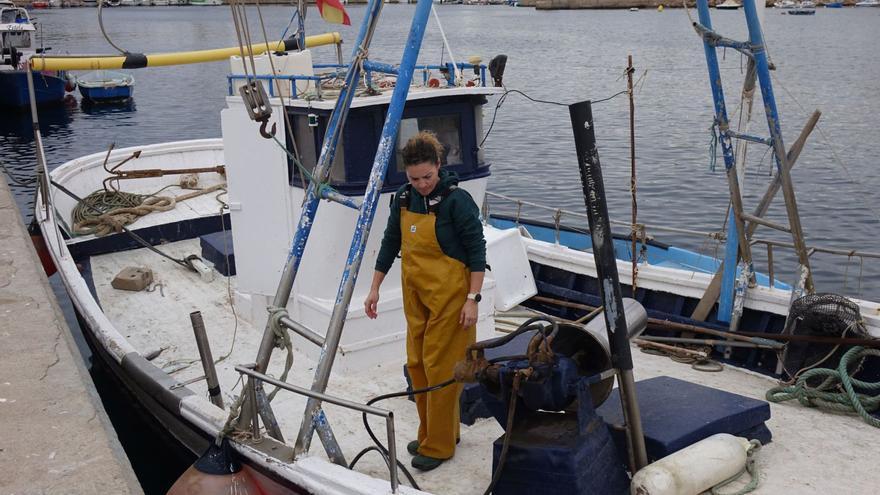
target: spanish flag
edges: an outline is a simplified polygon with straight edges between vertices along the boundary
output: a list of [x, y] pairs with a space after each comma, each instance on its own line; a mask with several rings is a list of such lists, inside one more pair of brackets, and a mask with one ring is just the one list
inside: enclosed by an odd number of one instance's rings
[[317, 7], [321, 16], [326, 22], [338, 24], [351, 25], [351, 22], [340, 0], [316, 0]]

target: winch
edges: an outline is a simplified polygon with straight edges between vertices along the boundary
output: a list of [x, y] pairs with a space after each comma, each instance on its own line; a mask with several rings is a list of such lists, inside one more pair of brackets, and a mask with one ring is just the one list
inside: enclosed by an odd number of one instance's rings
[[[610, 394], [615, 379], [603, 319], [595, 319], [585, 326], [560, 322], [551, 318], [539, 317], [527, 321], [511, 334], [471, 345], [464, 360], [457, 364], [455, 377], [458, 382], [479, 382], [482, 402], [506, 431], [494, 444], [492, 485], [489, 491], [498, 494], [526, 494], [540, 491], [561, 494], [610, 494], [628, 492], [629, 480], [607, 426], [595, 410]], [[629, 336], [638, 334], [645, 328], [647, 317], [645, 310], [638, 302], [628, 298], [624, 303]]]

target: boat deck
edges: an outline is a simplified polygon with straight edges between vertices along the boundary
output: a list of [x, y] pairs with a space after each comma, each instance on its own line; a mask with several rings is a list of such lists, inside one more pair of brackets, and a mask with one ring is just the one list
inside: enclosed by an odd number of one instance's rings
[[[110, 321], [141, 355], [161, 348], [165, 350], [152, 362], [181, 382], [200, 378], [202, 372], [188, 316], [191, 311], [201, 310], [215, 359], [225, 358], [216, 365], [227, 408], [242, 389], [233, 366], [254, 361], [262, 332], [237, 316], [230, 302], [237, 280], [217, 275], [210, 283], [143, 248], [91, 257], [91, 273], [98, 299]], [[880, 481], [880, 473], [872, 469], [880, 437], [880, 429], [872, 428], [856, 417], [830, 414], [791, 403], [771, 404], [772, 418], [767, 424], [775, 440], [760, 451], [757, 462], [762, 478], [757, 494], [808, 493], [871, 493]], [[435, 493], [454, 494], [481, 493], [491, 479], [492, 443], [503, 431], [494, 419], [482, 419], [470, 427], [462, 425], [462, 439], [454, 458], [431, 473], [413, 473], [423, 490]], [[666, 375], [758, 399], [776, 382], [767, 377], [729, 367], [720, 373], [703, 373], [664, 357], [644, 354], [633, 349], [636, 380]], [[350, 374], [333, 373], [327, 393], [362, 402], [380, 394], [403, 390], [406, 386], [402, 373], [404, 353], [402, 348], [399, 360]], [[372, 443], [361, 425], [360, 414], [328, 404], [325, 410], [347, 460]], [[394, 410], [400, 459], [408, 466], [409, 458], [404, 447], [416, 434], [417, 416], [414, 404], [401, 397], [376, 404]], [[281, 391], [272, 405], [288, 444], [296, 435], [305, 403], [304, 397]], [[139, 266], [152, 268], [156, 282], [152, 291], [129, 292], [113, 289], [109, 283], [122, 267]], [[288, 382], [307, 387], [312, 381], [315, 363], [297, 350]], [[358, 463], [356, 470], [387, 480], [388, 472], [379, 456], [371, 452]], [[165, 252], [180, 257], [200, 252], [198, 240], [185, 240], [160, 246]], [[275, 350], [268, 374], [278, 376], [283, 368], [285, 351]], [[202, 379], [187, 385], [198, 394], [207, 395], [207, 388]], [[313, 440], [312, 455], [325, 456], [318, 440]], [[382, 440], [383, 425], [376, 421], [374, 429]], [[313, 345], [301, 340], [295, 340], [296, 345]]]

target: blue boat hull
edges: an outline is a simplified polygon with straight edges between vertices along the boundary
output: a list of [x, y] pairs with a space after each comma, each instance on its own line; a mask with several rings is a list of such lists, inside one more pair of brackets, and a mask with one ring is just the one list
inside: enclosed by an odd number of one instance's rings
[[128, 100], [132, 97], [133, 91], [133, 86], [123, 86], [105, 87], [91, 88], [80, 86], [78, 88], [83, 98], [96, 102], [115, 102]]
[[[29, 98], [26, 72], [22, 70], [14, 71], [0, 71], [0, 106], [11, 107], [21, 107], [29, 105]], [[37, 104], [44, 104], [60, 102], [65, 96], [66, 78], [38, 72], [34, 72], [34, 86]]]

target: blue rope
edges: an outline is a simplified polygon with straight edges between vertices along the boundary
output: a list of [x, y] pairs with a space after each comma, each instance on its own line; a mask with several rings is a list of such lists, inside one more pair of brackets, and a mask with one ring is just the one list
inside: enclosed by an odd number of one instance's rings
[[717, 120], [713, 120], [713, 124], [710, 128], [711, 137], [709, 145], [709, 168], [711, 172], [716, 172], [717, 154], [717, 147], [719, 139], [718, 130], [718, 124]]

